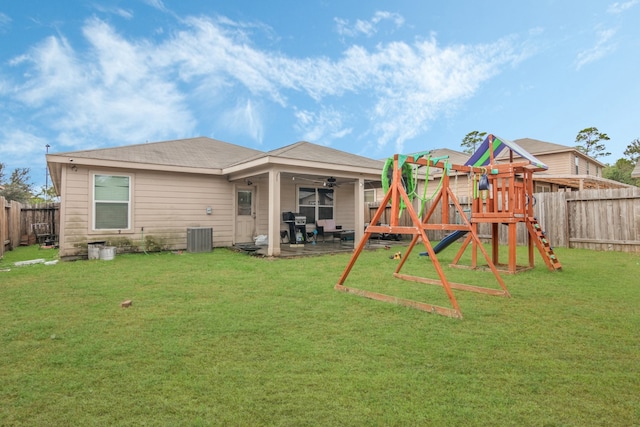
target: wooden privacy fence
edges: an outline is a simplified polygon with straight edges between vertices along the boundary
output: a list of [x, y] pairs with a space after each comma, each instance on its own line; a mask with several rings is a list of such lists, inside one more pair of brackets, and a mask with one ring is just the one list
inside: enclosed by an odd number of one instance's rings
[[[580, 248], [596, 250], [606, 250], [628, 252], [640, 252], [640, 187], [621, 189], [591, 190], [572, 192], [534, 193], [534, 213], [546, 234], [552, 246], [557, 247]], [[527, 245], [528, 233], [524, 224], [517, 224], [517, 245]], [[479, 224], [479, 236], [483, 239], [491, 238], [490, 224]], [[446, 234], [445, 232], [428, 230], [427, 234], [430, 240], [441, 240]], [[500, 244], [508, 245], [507, 227], [499, 227]], [[459, 201], [463, 209], [472, 211], [467, 196], [460, 196]], [[449, 222], [460, 223], [459, 213], [451, 208]], [[437, 211], [431, 222], [442, 221]], [[366, 211], [365, 219], [369, 218]], [[429, 202], [425, 208], [429, 209]]]
[[20, 244], [20, 214], [21, 204], [14, 201], [7, 201], [4, 197], [0, 196], [0, 257], [3, 257], [5, 251], [14, 249], [16, 247]]
[[0, 257], [3, 257], [5, 251], [13, 249], [21, 245], [35, 244], [38, 240], [35, 231], [38, 228], [48, 230], [48, 233], [53, 237], [57, 236], [59, 231], [59, 203], [24, 204], [14, 201], [7, 201], [0, 195]]
[[628, 252], [640, 252], [640, 188], [628, 188], [625, 189], [589, 190], [577, 192], [557, 193], [542, 193], [536, 194], [537, 203], [534, 209], [538, 218], [554, 246], [600, 250], [608, 250]]
[[[640, 252], [640, 188], [589, 190], [574, 192], [535, 193], [534, 198], [534, 213], [552, 246], [560, 247], [629, 252]], [[518, 245], [527, 244], [527, 230], [523, 227], [518, 227]], [[500, 229], [500, 244], [507, 244], [506, 230]], [[489, 233], [480, 226], [480, 234]]]

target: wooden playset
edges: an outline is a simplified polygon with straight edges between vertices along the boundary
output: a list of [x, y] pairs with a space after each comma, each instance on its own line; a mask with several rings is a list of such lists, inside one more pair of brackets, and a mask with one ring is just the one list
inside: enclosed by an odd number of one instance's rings
[[[561, 266], [533, 213], [533, 172], [548, 168], [513, 142], [490, 135], [465, 165], [450, 164], [446, 158], [431, 158], [429, 153], [410, 155], [396, 155], [388, 162], [390, 175], [388, 189], [383, 200], [371, 221], [335, 287], [338, 290], [386, 302], [392, 302], [422, 310], [461, 319], [462, 314], [452, 289], [509, 297], [509, 293], [500, 275], [498, 267], [505, 267], [504, 271], [513, 273], [534, 267], [534, 245], [538, 249], [549, 270], [560, 270]], [[444, 288], [452, 307], [448, 308], [350, 287], [343, 285], [370, 237], [374, 233], [412, 235], [406, 254], [399, 261], [394, 272], [394, 277], [405, 280], [428, 284], [440, 285]], [[467, 236], [451, 265], [459, 267], [462, 255], [471, 244], [471, 268], [478, 268], [478, 250], [482, 254], [500, 289], [488, 288], [448, 281], [436, 254], [463, 236]], [[417, 169], [423, 167], [442, 169], [441, 181], [426, 213], [417, 213], [412, 201], [415, 196]], [[400, 274], [401, 270], [415, 246], [421, 240], [426, 250], [425, 254], [434, 266], [438, 279]], [[473, 183], [474, 196], [470, 217], [464, 210], [450, 186], [451, 174], [466, 174]], [[524, 267], [516, 265], [516, 227], [517, 223], [524, 223], [528, 231], [529, 265]], [[499, 263], [499, 227], [502, 223], [508, 227], [508, 262], [505, 266]], [[484, 247], [478, 235], [478, 226], [481, 222], [491, 224], [491, 257]], [[452, 232], [434, 247], [427, 236], [426, 230], [439, 230]], [[380, 225], [379, 221], [388, 203], [392, 204], [389, 224]], [[410, 216], [412, 226], [399, 226], [399, 218], [403, 211]], [[496, 157], [503, 149], [509, 149], [504, 163], [497, 162]], [[459, 223], [450, 220], [450, 208], [458, 212]], [[441, 215], [438, 222], [434, 223], [434, 213], [439, 207]], [[514, 155], [520, 158], [514, 162]], [[386, 166], [383, 181], [387, 172]]]

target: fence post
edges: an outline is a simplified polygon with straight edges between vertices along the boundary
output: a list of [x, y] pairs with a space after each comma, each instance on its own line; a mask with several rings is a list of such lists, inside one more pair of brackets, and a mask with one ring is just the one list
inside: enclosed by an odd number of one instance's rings
[[4, 197], [0, 196], [0, 260], [4, 256], [5, 246], [5, 242], [8, 238], [7, 233], [8, 235], [8, 224], [5, 204], [6, 204]]

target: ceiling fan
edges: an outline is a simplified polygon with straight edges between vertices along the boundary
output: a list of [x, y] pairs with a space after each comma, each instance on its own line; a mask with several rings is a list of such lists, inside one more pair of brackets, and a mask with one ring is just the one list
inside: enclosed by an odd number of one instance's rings
[[296, 180], [301, 180], [314, 183], [317, 184], [321, 184], [322, 186], [330, 188], [339, 187], [339, 185], [336, 178], [331, 176], [332, 177], [328, 177], [326, 180], [316, 179], [312, 179], [301, 177], [294, 177], [291, 179]]
[[324, 182], [324, 186], [331, 188], [336, 187], [338, 186], [336, 178], [332, 177], [330, 177]]

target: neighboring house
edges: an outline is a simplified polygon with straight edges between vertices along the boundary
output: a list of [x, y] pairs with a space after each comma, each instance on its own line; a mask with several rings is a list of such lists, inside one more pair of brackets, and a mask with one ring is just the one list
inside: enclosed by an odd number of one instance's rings
[[282, 212], [301, 212], [307, 217], [308, 229], [313, 230], [316, 219], [333, 219], [345, 229], [355, 230], [355, 240], [362, 236], [365, 225], [365, 188], [380, 188], [380, 178], [383, 162], [307, 142], [300, 142], [269, 152], [264, 152], [204, 137], [110, 148], [47, 154], [47, 162], [54, 187], [61, 199], [59, 237], [60, 255], [63, 259], [86, 255], [88, 243], [103, 241], [146, 248], [150, 243], [163, 249], [179, 250], [187, 248], [187, 228], [212, 227], [214, 247], [226, 247], [252, 241], [258, 235], [268, 235], [267, 255], [280, 256], [281, 231], [289, 229], [283, 219]]
[[[534, 176], [535, 192], [549, 192], [591, 189], [624, 188], [630, 187], [628, 185], [617, 181], [607, 179], [602, 177], [603, 170], [606, 165], [586, 155], [575, 148], [558, 144], [527, 138], [514, 140], [514, 142], [548, 166], [548, 170], [543, 172], [536, 172]], [[508, 161], [504, 156], [499, 157], [500, 161]]]
[[636, 165], [631, 175], [632, 178], [640, 178], [640, 160], [639, 160]]

